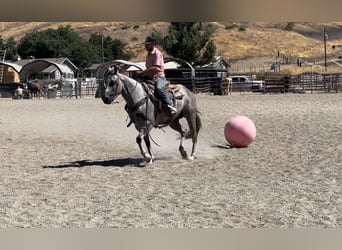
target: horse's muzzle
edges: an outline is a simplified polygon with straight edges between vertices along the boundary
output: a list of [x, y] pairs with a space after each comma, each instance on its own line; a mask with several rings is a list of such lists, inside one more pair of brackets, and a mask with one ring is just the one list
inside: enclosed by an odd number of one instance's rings
[[105, 104], [110, 104], [114, 101], [112, 99], [104, 96], [102, 96], [102, 100], [104, 103]]

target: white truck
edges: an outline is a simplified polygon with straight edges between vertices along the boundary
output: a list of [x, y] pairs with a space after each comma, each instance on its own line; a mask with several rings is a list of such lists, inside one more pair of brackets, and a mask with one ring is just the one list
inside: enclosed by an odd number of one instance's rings
[[237, 75], [235, 76], [229, 76], [232, 80], [232, 90], [235, 91], [247, 91], [260, 92], [264, 90], [264, 81], [262, 80], [254, 80], [252, 76], [241, 75]]

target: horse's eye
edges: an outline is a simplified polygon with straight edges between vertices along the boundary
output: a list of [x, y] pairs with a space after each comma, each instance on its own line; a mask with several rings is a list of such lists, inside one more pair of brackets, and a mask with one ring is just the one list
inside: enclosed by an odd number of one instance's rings
[[115, 76], [111, 77], [111, 78], [108, 84], [108, 85], [112, 87], [116, 84], [117, 80], [117, 78], [118, 77]]

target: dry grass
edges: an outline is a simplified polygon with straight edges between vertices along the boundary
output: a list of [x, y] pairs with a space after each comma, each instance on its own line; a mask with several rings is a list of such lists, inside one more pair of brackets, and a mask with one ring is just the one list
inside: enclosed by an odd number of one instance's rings
[[[217, 28], [213, 38], [217, 47], [218, 54], [231, 61], [239, 60], [248, 58], [267, 57], [276, 58], [279, 49], [281, 56], [288, 57], [292, 60], [299, 58], [309, 62], [318, 61], [322, 61], [324, 57], [323, 34], [323, 26], [326, 27], [329, 37], [327, 41], [327, 56], [330, 58], [337, 58], [342, 51], [331, 49], [332, 45], [337, 44], [342, 44], [342, 23], [295, 23], [293, 27], [292, 31], [286, 31], [286, 23], [238, 23], [234, 24], [236, 28], [229, 29], [225, 28], [233, 25], [230, 23], [212, 23]], [[61, 26], [69, 25], [84, 37], [88, 37], [92, 33], [101, 33], [121, 40], [127, 44], [127, 48], [131, 51], [134, 57], [133, 61], [143, 61], [145, 57], [145, 51], [141, 43], [146, 35], [150, 34], [154, 28], [162, 32], [166, 32], [168, 27], [168, 23], [162, 22], [149, 23], [145, 22], [135, 23], [137, 22], [5, 22], [0, 22], [0, 33], [2, 38], [6, 39], [12, 35], [17, 41], [27, 33], [36, 30], [43, 30], [49, 28], [57, 28]], [[244, 27], [244, 32], [238, 29]]]
[[[282, 55], [295, 58], [322, 58], [324, 51], [323, 41], [315, 38], [310, 37], [294, 31], [289, 31], [279, 28], [270, 28], [252, 27], [247, 29], [244, 31], [238, 31], [237, 29], [229, 30], [220, 28], [215, 34], [214, 39], [217, 45], [219, 54], [223, 55], [227, 58], [234, 60], [244, 58], [266, 56], [277, 56], [278, 49]], [[327, 48], [331, 48], [333, 44], [339, 43], [342, 40], [334, 40], [332, 41], [327, 41]], [[329, 50], [327, 53], [332, 56], [336, 51]]]

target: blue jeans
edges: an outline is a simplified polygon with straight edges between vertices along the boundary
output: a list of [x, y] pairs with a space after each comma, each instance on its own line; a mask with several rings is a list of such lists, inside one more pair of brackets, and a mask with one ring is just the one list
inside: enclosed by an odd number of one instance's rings
[[157, 93], [155, 93], [162, 101], [168, 105], [169, 105], [173, 106], [172, 102], [169, 96], [166, 91], [166, 85], [167, 81], [165, 77], [157, 77], [153, 78], [154, 81], [156, 86], [155, 91]]

